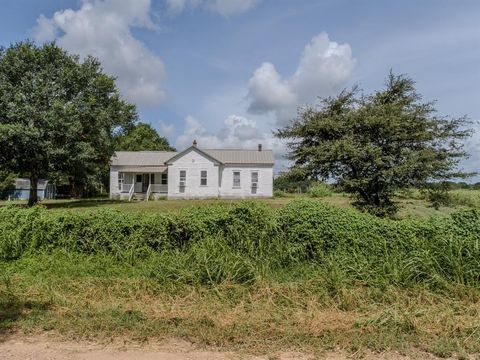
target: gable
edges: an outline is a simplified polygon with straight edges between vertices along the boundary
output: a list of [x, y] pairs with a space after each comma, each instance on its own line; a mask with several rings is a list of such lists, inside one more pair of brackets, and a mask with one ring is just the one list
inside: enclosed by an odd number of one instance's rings
[[194, 146], [192, 146], [177, 154], [165, 162], [168, 165], [177, 164], [181, 163], [190, 164], [193, 162], [209, 162], [218, 165], [222, 163], [207, 153], [201, 150]]

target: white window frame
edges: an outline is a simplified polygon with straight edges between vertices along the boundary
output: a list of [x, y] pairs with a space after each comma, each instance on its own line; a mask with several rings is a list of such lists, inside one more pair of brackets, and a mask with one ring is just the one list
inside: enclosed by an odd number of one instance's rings
[[119, 191], [123, 191], [124, 184], [125, 182], [125, 174], [123, 172], [119, 172], [118, 175], [118, 187]]
[[160, 181], [161, 185], [167, 185], [168, 183], [168, 173], [161, 173], [161, 177]]
[[[208, 171], [206, 170], [200, 170], [200, 186], [204, 187], [208, 186]], [[205, 180], [205, 184], [202, 184], [202, 181]], [[206, 175], [204, 176], [203, 177], [203, 172]]]
[[[259, 176], [259, 172], [258, 170], [254, 170], [252, 171], [251, 172], [251, 176], [250, 174], [251, 180], [251, 194], [257, 194], [258, 190]], [[253, 179], [254, 174], [256, 174], [256, 181], [254, 181], [254, 177]]]
[[[187, 175], [187, 170], [185, 169], [180, 169], [179, 172], [179, 188], [186, 187]], [[182, 171], [185, 175], [183, 176], [182, 175]], [[182, 178], [182, 176], [183, 177], [183, 181]]]
[[[241, 188], [241, 171], [239, 170], [233, 170], [232, 173], [232, 187], [238, 189], [236, 188]], [[238, 173], [238, 185], [236, 185], [235, 180], [235, 173]]]

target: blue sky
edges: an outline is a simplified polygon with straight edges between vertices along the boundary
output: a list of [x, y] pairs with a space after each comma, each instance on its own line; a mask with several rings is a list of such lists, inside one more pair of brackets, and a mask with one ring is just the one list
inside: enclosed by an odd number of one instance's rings
[[[30, 38], [38, 42], [55, 40], [63, 47], [82, 56], [89, 54], [99, 57], [106, 71], [118, 77], [118, 84], [124, 96], [138, 106], [142, 121], [149, 122], [179, 148], [189, 145], [195, 137], [203, 147], [253, 147], [259, 142], [274, 149], [280, 158], [284, 151], [284, 146], [271, 136], [271, 130], [284, 124], [294, 115], [298, 105], [314, 102], [317, 95], [333, 95], [345, 87], [358, 83], [366, 92], [381, 88], [389, 69], [411, 76], [426, 100], [436, 100], [440, 114], [455, 116], [467, 115], [473, 120], [480, 120], [480, 1], [413, 0], [408, 1], [286, 0], [116, 0], [67, 1], [5, 0], [0, 15], [0, 45], [7, 46], [12, 42]], [[468, 171], [480, 170], [480, 134], [476, 134], [466, 145], [473, 156], [461, 165]], [[286, 165], [279, 161], [278, 170]]]

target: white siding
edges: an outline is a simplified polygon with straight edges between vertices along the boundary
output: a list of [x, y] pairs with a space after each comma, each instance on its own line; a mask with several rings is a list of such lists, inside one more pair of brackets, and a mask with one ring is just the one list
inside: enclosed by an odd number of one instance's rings
[[111, 198], [116, 195], [119, 194], [118, 183], [118, 171], [116, 170], [112, 167], [110, 171], [110, 198]]
[[[238, 166], [234, 165], [229, 165], [227, 166], [222, 166], [221, 173], [221, 178], [220, 197], [229, 198], [240, 198], [263, 197], [273, 197], [273, 170], [271, 166], [245, 165]], [[256, 194], [252, 194], [251, 187], [251, 172], [258, 172], [258, 185]], [[236, 171], [240, 171], [240, 187], [236, 189], [233, 185], [233, 173]]]
[[[210, 198], [219, 196], [218, 175], [219, 171], [219, 167], [212, 162], [212, 161], [196, 151], [192, 150], [168, 166], [168, 198], [172, 199], [181, 198]], [[179, 180], [181, 170], [186, 170], [186, 185], [182, 194], [179, 184], [180, 178]], [[207, 171], [207, 186], [201, 186], [200, 183], [201, 170]]]

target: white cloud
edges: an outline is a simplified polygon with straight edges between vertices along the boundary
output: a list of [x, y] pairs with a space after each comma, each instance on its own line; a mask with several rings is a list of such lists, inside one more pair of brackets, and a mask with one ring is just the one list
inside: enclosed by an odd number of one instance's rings
[[162, 87], [162, 83], [165, 72], [162, 60], [150, 51], [139, 41], [134, 37], [131, 31], [132, 27], [156, 29], [150, 17], [150, 0], [84, 0], [79, 10], [68, 9], [55, 12], [51, 19], [41, 15], [37, 20], [37, 25], [34, 31], [34, 38], [40, 42], [56, 40], [59, 45], [71, 52], [82, 56], [93, 55], [99, 59], [106, 72], [117, 77], [117, 83], [122, 93], [128, 100], [138, 104], [153, 105], [160, 103], [165, 97], [165, 93]]
[[238, 14], [245, 12], [249, 10], [258, 4], [261, 0], [213, 0], [209, 2], [209, 7], [213, 10], [224, 16], [228, 16]]
[[476, 122], [473, 128], [475, 132], [473, 134], [470, 138], [465, 141], [465, 150], [469, 153], [470, 157], [467, 159], [462, 161], [460, 165], [461, 169], [467, 172], [474, 172], [479, 173], [471, 180], [476, 181], [480, 181], [480, 123]]
[[160, 132], [161, 132], [160, 135], [164, 137], [170, 137], [174, 135], [175, 131], [175, 127], [173, 124], [169, 124], [165, 123], [162, 121], [161, 120], [159, 124]]
[[284, 80], [271, 63], [263, 63], [254, 73], [249, 82], [249, 91], [248, 96], [251, 102], [248, 110], [253, 113], [266, 113], [272, 111], [276, 114], [278, 124], [283, 125], [295, 115], [297, 106], [312, 102], [318, 97], [323, 97], [333, 95], [344, 87], [351, 76], [355, 64], [349, 44], [339, 44], [330, 40], [327, 33], [322, 32], [307, 44], [301, 56], [299, 64], [294, 74], [289, 78]]
[[[195, 139], [200, 148], [229, 148], [256, 149], [258, 144], [262, 144], [264, 149], [269, 149], [273, 150], [276, 158], [279, 159], [285, 154], [285, 147], [281, 140], [274, 137], [272, 133], [266, 133], [261, 131], [257, 126], [256, 122], [241, 116], [235, 115], [230, 115], [224, 120], [223, 125], [215, 134], [206, 130], [197, 119], [190, 115], [185, 118], [185, 130], [178, 138], [176, 144], [178, 149], [183, 149], [190, 146]], [[276, 168], [278, 169], [283, 162], [279, 160]]]
[[292, 91], [290, 86], [287, 82], [282, 80], [281, 77], [276, 70], [273, 64], [269, 63], [263, 63], [254, 73], [253, 77], [249, 81], [249, 94], [252, 100], [249, 110], [256, 113], [262, 113], [283, 107], [287, 107], [294, 106], [297, 102], [296, 96]]
[[187, 7], [192, 8], [200, 7], [208, 9], [212, 11], [220, 14], [226, 17], [234, 15], [243, 13], [251, 9], [257, 5], [262, 0], [167, 0], [167, 5], [170, 10], [175, 13], [183, 12]]
[[186, 5], [186, 0], [167, 0], [167, 5], [169, 9], [173, 12], [178, 13], [184, 10], [184, 9]]

